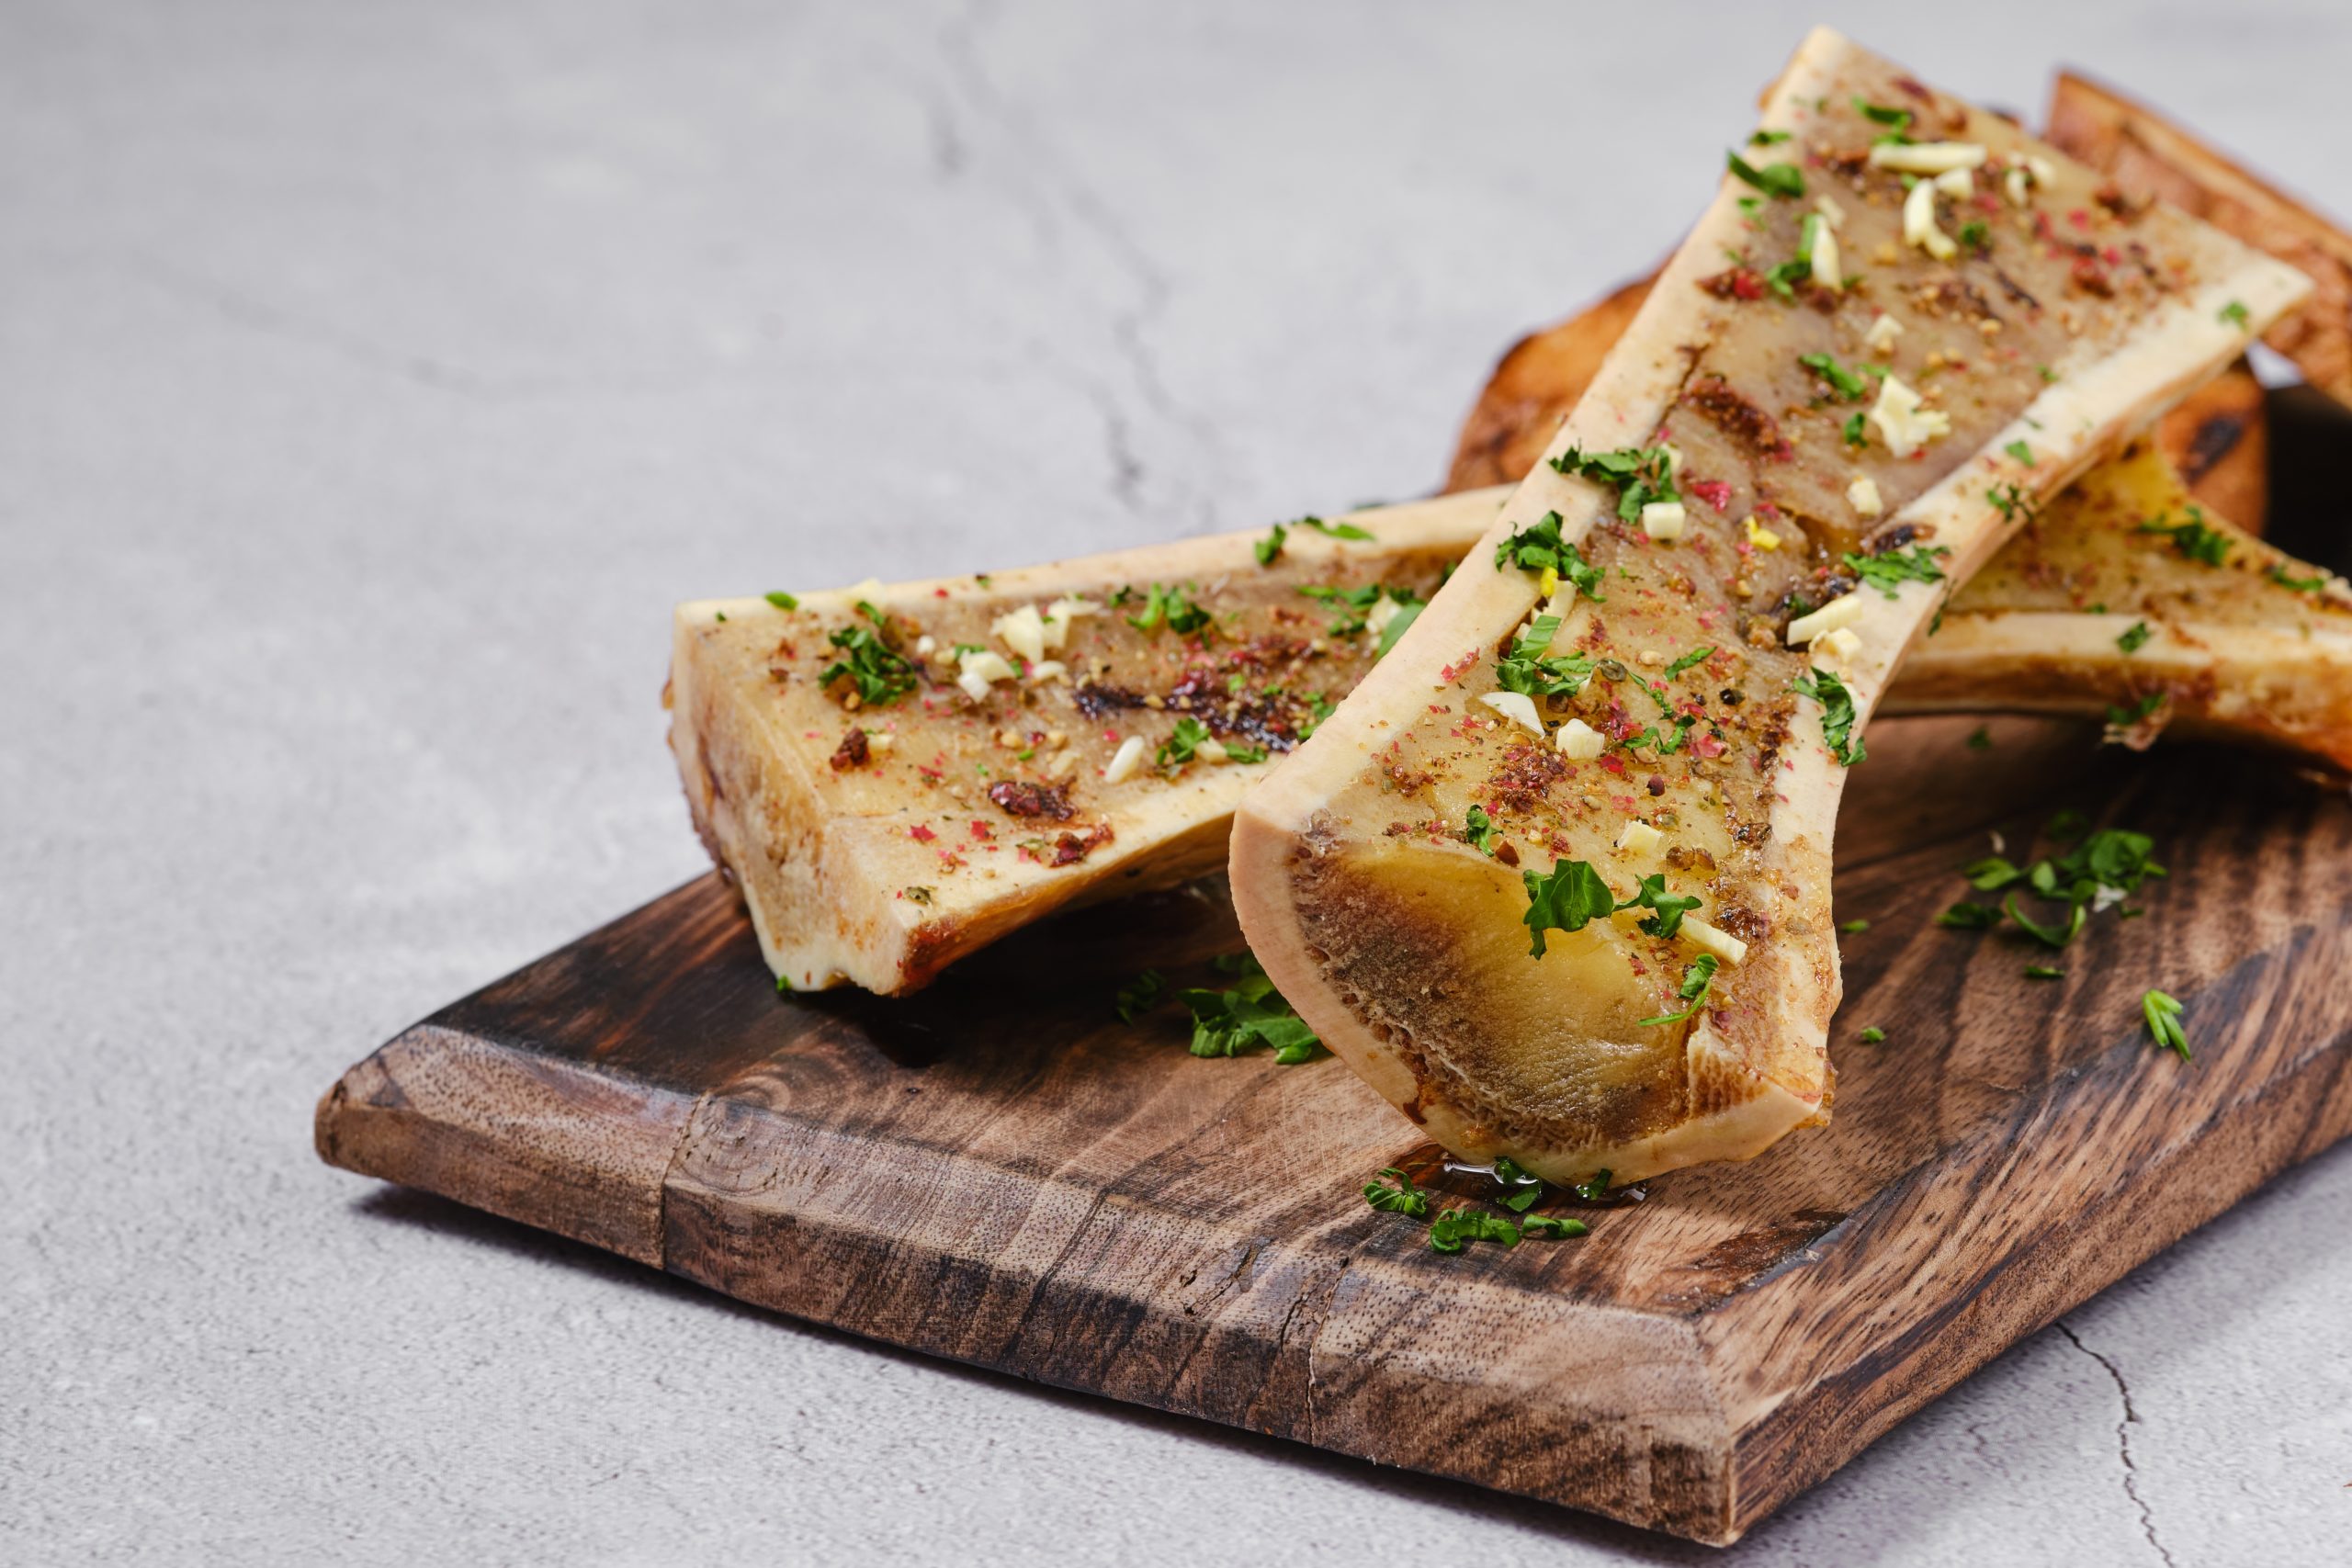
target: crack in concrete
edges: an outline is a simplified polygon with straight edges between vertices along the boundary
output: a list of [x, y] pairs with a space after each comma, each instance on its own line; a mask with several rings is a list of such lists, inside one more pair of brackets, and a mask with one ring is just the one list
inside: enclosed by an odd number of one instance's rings
[[2098, 1352], [2090, 1348], [2064, 1319], [2056, 1320], [2055, 1326], [2075, 1347], [2098, 1363], [2107, 1373], [2118, 1390], [2124, 1414], [2116, 1427], [2124, 1491], [2139, 1514], [2143, 1536], [2168, 1568], [2176, 1568], [2173, 1557], [2157, 1535], [2149, 1504], [2142, 1497], [2137, 1483], [2138, 1472], [2129, 1436], [2129, 1427], [2140, 1421], [2126, 1381], [2117, 1365]]
[[[1027, 178], [1007, 181], [1007, 190], [1030, 211], [1046, 250], [1057, 251], [1061, 214], [1093, 239], [1113, 269], [1126, 280], [1130, 299], [1110, 310], [1106, 324], [1113, 348], [1124, 363], [1133, 391], [1146, 410], [1187, 434], [1204, 460], [1185, 465], [1186, 469], [1214, 475], [1222, 468], [1221, 442], [1213, 423], [1189, 408], [1170, 391], [1148, 334], [1174, 300], [1173, 284], [1111, 205], [1047, 135], [1000, 93], [980, 60], [980, 34], [996, 17], [995, 6], [980, 0], [939, 30], [936, 51], [948, 76], [976, 114], [1019, 146]], [[1090, 388], [1102, 423], [1111, 491], [1123, 507], [1136, 512], [1146, 469], [1133, 444], [1133, 423], [1122, 403], [1105, 389]], [[1215, 520], [1214, 485], [1193, 497], [1195, 513], [1205, 523]]]

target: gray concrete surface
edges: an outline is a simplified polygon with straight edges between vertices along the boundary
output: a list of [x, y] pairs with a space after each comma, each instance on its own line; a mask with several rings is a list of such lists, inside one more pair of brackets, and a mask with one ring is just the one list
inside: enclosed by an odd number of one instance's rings
[[[699, 869], [659, 737], [667, 607], [678, 597], [1002, 563], [1425, 490], [1494, 354], [1670, 246], [1753, 94], [1817, 7], [1100, 6], [937, 11], [901, 6], [13, 4], [0, 9], [0, 1559], [12, 1562], [1690, 1562], [1711, 1554], [1567, 1514], [911, 1359], [758, 1314], [569, 1245], [322, 1168], [308, 1147], [311, 1100], [347, 1062], [417, 1015]], [[2352, 1536], [2352, 1152], [2339, 1149], [2001, 1359], [1752, 1537], [1736, 1560], [1763, 1563], [2340, 1563]], [[1988, 100], [2036, 108], [2054, 62], [2082, 61], [2163, 102], [2340, 210], [2352, 209], [2339, 132], [2352, 14], [2329, 6], [1826, 7], [1859, 35]]]

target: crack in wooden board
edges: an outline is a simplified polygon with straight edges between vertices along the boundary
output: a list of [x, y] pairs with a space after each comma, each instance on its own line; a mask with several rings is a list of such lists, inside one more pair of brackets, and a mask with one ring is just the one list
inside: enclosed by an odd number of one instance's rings
[[[1182, 973], [1238, 942], [1215, 886], [1107, 906], [1017, 935], [913, 998], [776, 997], [728, 886], [706, 876], [442, 1010], [355, 1066], [321, 1103], [316, 1135], [326, 1159], [591, 1242], [763, 1306], [935, 1355], [1608, 1514], [1702, 1540], [1728, 1541], [1998, 1352], [2352, 1129], [2352, 994], [2327, 982], [2352, 959], [2352, 806], [2263, 759], [2211, 750], [2096, 751], [2077, 727], [1996, 721], [1989, 752], [1964, 746], [1971, 720], [1878, 723], [1840, 823], [1838, 915], [1873, 923], [1848, 942], [1836, 1119], [1745, 1164], [1677, 1173], [1593, 1215], [1588, 1238], [1434, 1256], [1417, 1224], [1368, 1210], [1355, 1188], [1380, 1166], [1401, 1163], [1452, 1196], [1479, 1193], [1340, 1065], [1192, 1059], [1177, 1009], [1121, 1026], [1109, 995], [1146, 964]], [[2096, 919], [2053, 983], [2022, 977], [2046, 953], [1931, 924], [1988, 829], [2021, 860], [2046, 817], [2071, 805], [2153, 834], [2172, 875], [2148, 887], [2146, 919]], [[2140, 991], [2157, 984], [2185, 1000], [2196, 1062], [2152, 1048], [2138, 1022]]]

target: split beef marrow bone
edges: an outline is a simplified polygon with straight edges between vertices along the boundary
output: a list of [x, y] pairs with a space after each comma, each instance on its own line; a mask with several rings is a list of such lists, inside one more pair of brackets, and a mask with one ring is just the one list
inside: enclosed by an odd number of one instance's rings
[[2299, 275], [2172, 211], [2104, 202], [2089, 172], [1825, 30], [1808, 39], [1769, 98], [1756, 145], [1758, 185], [1728, 180], [1553, 446], [1464, 566], [1332, 720], [1245, 800], [1235, 820], [1231, 880], [1246, 935], [1278, 986], [1330, 1047], [1442, 1145], [1473, 1159], [1507, 1154], [1543, 1176], [1636, 1175], [1753, 1153], [1828, 1111], [1827, 1021], [1839, 994], [1829, 895], [1830, 844], [1843, 773], [1892, 669], [1945, 597], [2051, 494], [2229, 360], [2304, 291]]
[[674, 614], [670, 738], [697, 830], [742, 892], [771, 969], [795, 989], [853, 983], [884, 994], [917, 988], [954, 960], [1054, 909], [1091, 898], [1172, 885], [1222, 865], [1231, 809], [1248, 782], [1289, 750], [1355, 683], [1387, 636], [1431, 592], [1492, 506], [1469, 522], [1451, 501], [1383, 509], [1376, 541], [1348, 518], [1291, 529], [1275, 553], [1270, 534], [1226, 535], [977, 577], [683, 604]]

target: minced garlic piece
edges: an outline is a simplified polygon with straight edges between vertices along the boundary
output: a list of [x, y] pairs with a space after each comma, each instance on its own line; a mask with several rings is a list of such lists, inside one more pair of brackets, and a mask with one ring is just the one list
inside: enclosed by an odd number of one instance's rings
[[1924, 409], [1920, 395], [1891, 375], [1883, 378], [1876, 402], [1868, 417], [1881, 430], [1892, 456], [1905, 459], [1931, 440], [1951, 434], [1950, 416], [1941, 411]]
[[1388, 626], [1404, 607], [1400, 602], [1384, 592], [1377, 602], [1366, 612], [1364, 635], [1377, 642]]
[[894, 748], [897, 739], [895, 733], [888, 731], [866, 731], [868, 749], [875, 751], [888, 751]]
[[1957, 244], [1937, 226], [1935, 209], [1936, 186], [1930, 182], [1923, 180], [1914, 186], [1904, 202], [1903, 216], [1905, 243], [1919, 247], [1937, 260], [1949, 260], [1957, 254]]
[[1843, 288], [1844, 281], [1838, 242], [1830, 223], [1826, 220], [1815, 229], [1812, 245], [1807, 258], [1814, 280], [1832, 288]]
[[1580, 718], [1570, 718], [1556, 734], [1555, 742], [1557, 750], [1571, 761], [1589, 761], [1598, 757], [1605, 748], [1606, 742], [1602, 735]]
[[1752, 513], [1743, 521], [1748, 544], [1754, 548], [1768, 551], [1778, 550], [1782, 543], [1781, 536], [1761, 525]]
[[1868, 163], [1873, 167], [1923, 175], [1938, 175], [1956, 170], [1973, 170], [1986, 162], [1988, 149], [1981, 143], [1941, 141], [1919, 143], [1879, 142], [1869, 149]]
[[1230, 754], [1222, 743], [1214, 739], [1204, 739], [1196, 743], [1193, 756], [1213, 764], [1221, 764], [1230, 761]]
[[1133, 775], [1141, 765], [1147, 749], [1142, 736], [1130, 735], [1122, 742], [1106, 767], [1103, 775], [1105, 783], [1116, 784]]
[[2026, 207], [2030, 200], [2027, 171], [2021, 166], [2011, 166], [2004, 175], [2004, 190], [2012, 206]]
[[1864, 344], [1867, 348], [1881, 354], [1891, 352], [1894, 344], [1894, 340], [1905, 332], [1902, 322], [1890, 314], [1881, 313], [1864, 334]]
[[1823, 193], [1816, 196], [1815, 206], [1827, 226], [1834, 229], [1842, 227], [1846, 215], [1842, 207], [1828, 194]]
[[1849, 667], [1863, 647], [1860, 637], [1849, 627], [1840, 626], [1816, 639], [1811, 646], [1811, 652], [1815, 658], [1826, 658], [1834, 662]]
[[1046, 649], [1058, 650], [1064, 649], [1071, 624], [1080, 616], [1100, 613], [1102, 606], [1080, 596], [1065, 596], [1051, 603], [1043, 613], [1044, 642]]
[[1973, 173], [1971, 169], [1961, 168], [1951, 170], [1935, 177], [1935, 184], [1939, 192], [1958, 198], [1965, 198], [1973, 195], [1974, 189]]
[[1679, 448], [1670, 443], [1660, 443], [1658, 449], [1664, 457], [1666, 477], [1670, 479], [1678, 475], [1684, 462], [1684, 456]]
[[1620, 852], [1643, 857], [1652, 854], [1662, 841], [1663, 836], [1658, 829], [1647, 823], [1637, 819], [1627, 821], [1621, 832], [1614, 848]]
[[1029, 675], [1032, 683], [1041, 683], [1060, 680], [1067, 681], [1067, 667], [1063, 660], [1049, 660], [1036, 662], [1030, 667]]
[[990, 626], [990, 634], [1033, 664], [1044, 659], [1046, 629], [1040, 613], [1035, 605], [1025, 604], [994, 618]]
[[1680, 537], [1687, 523], [1687, 511], [1680, 502], [1653, 502], [1642, 506], [1640, 521], [1645, 533], [1652, 539], [1660, 542], [1670, 542]]
[[1499, 714], [1539, 737], [1544, 735], [1544, 728], [1531, 696], [1525, 694], [1508, 692], [1495, 692], [1483, 694], [1479, 700]]
[[1083, 755], [1076, 750], [1066, 750], [1057, 753], [1047, 761], [1044, 771], [1048, 779], [1056, 782], [1064, 781], [1074, 775]]
[[1883, 513], [1883, 502], [1879, 488], [1873, 479], [1865, 475], [1857, 477], [1850, 481], [1846, 492], [1848, 501], [1860, 517], [1875, 518]]
[[1695, 944], [1713, 953], [1725, 964], [1736, 965], [1743, 962], [1747, 951], [1747, 943], [1696, 917], [1686, 915], [1680, 924], [1680, 931]]
[[960, 655], [957, 684], [975, 703], [987, 700], [991, 682], [1014, 679], [1016, 672], [1011, 664], [996, 652], [983, 649], [967, 649]]
[[1810, 643], [1832, 631], [1847, 626], [1860, 618], [1864, 606], [1859, 594], [1848, 593], [1808, 614], [1792, 620], [1787, 628], [1786, 640], [1789, 647], [1800, 647]]
[[938, 649], [935, 637], [929, 634], [924, 634], [919, 637], [913, 646], [913, 650], [917, 658], [927, 659]]

